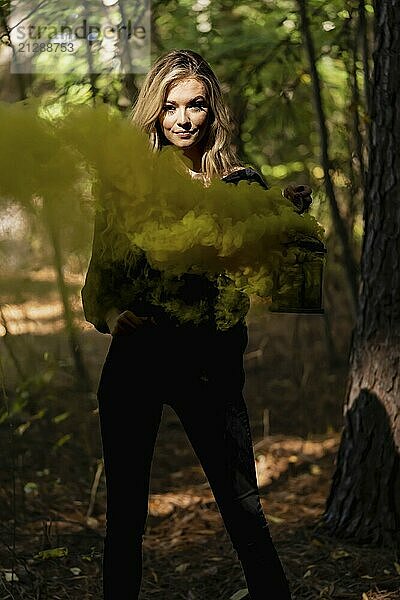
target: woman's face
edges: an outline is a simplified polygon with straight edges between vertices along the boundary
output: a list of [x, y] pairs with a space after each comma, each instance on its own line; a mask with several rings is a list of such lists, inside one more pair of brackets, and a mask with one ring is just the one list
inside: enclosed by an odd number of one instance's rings
[[171, 144], [183, 149], [190, 149], [199, 144], [206, 134], [208, 130], [209, 108], [207, 100], [206, 88], [202, 82], [193, 78], [186, 78], [180, 80], [169, 89], [159, 120], [164, 135]]

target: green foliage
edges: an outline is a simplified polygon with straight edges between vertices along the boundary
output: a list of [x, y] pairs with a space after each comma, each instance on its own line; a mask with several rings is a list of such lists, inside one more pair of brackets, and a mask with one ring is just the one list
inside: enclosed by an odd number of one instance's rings
[[43, 550], [34, 555], [35, 560], [36, 559], [44, 560], [51, 559], [62, 558], [68, 555], [68, 548], [66, 547], [56, 547], [58, 548], [53, 548], [45, 550]]
[[43, 419], [47, 413], [48, 405], [55, 399], [54, 394], [51, 390], [51, 384], [55, 375], [58, 371], [59, 367], [58, 361], [50, 353], [45, 352], [43, 356], [43, 361], [40, 368], [27, 376], [17, 385], [14, 392], [2, 409], [0, 416], [0, 424], [9, 421], [19, 421], [16, 431], [21, 435], [31, 426], [33, 422]]

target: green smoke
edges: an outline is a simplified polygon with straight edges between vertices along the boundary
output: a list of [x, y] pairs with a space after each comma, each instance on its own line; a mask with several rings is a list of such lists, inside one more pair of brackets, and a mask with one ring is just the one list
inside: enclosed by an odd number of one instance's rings
[[115, 109], [102, 105], [96, 107], [76, 106], [66, 108], [62, 115], [53, 116], [36, 101], [8, 104], [0, 102], [0, 126], [8, 142], [1, 147], [0, 194], [24, 202], [35, 193], [55, 204], [68, 219], [71, 195], [79, 202], [87, 201], [89, 189], [91, 202], [108, 225], [108, 252], [113, 260], [135, 258], [139, 249], [145, 252], [150, 266], [163, 272], [163, 279], [152, 292], [153, 300], [184, 320], [198, 321], [202, 315], [202, 306], [185, 306], [177, 298], [164, 300], [160, 286], [173, 287], [182, 273], [204, 273], [219, 284], [220, 292], [216, 306], [217, 320], [222, 327], [235, 322], [249, 307], [237, 306], [239, 292], [255, 294], [267, 300], [292, 294], [294, 265], [315, 260], [312, 252], [298, 246], [302, 240], [322, 240], [324, 230], [311, 214], [299, 215], [277, 186], [265, 191], [259, 184], [242, 181], [235, 187], [216, 179], [206, 189], [198, 180], [193, 180], [179, 168], [178, 150], [170, 145], [156, 155], [148, 147], [147, 136], [131, 124]]

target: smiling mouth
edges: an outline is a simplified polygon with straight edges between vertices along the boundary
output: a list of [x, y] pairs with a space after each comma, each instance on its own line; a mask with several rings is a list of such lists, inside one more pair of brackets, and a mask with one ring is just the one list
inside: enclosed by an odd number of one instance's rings
[[195, 132], [175, 132], [176, 135], [183, 136], [190, 136]]

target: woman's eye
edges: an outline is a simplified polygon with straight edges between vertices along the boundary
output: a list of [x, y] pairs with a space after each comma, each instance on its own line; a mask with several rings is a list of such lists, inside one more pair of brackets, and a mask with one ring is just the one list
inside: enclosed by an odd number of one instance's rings
[[[197, 103], [190, 106], [189, 107], [189, 108], [194, 110], [197, 111], [201, 110], [205, 108], [205, 105], [202, 103]], [[175, 107], [171, 105], [166, 105], [163, 107], [163, 111], [166, 112], [173, 112], [175, 109]]]

